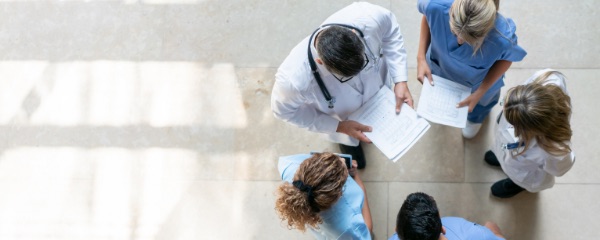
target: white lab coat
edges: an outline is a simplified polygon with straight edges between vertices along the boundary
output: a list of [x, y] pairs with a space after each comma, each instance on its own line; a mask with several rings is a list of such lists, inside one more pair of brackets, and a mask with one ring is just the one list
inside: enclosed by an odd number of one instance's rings
[[[539, 146], [535, 138], [530, 142], [528, 150], [523, 154], [513, 157], [510, 151], [515, 151], [519, 149], [503, 149], [503, 144], [513, 143], [518, 142], [518, 138], [514, 136], [514, 129], [512, 125], [508, 123], [504, 115], [501, 115], [496, 129], [495, 144], [492, 148], [500, 163], [503, 170], [513, 182], [531, 192], [538, 192], [545, 189], [550, 188], [554, 185], [554, 176], [561, 176], [571, 169], [575, 161], [575, 155], [573, 151], [570, 153], [560, 156], [556, 156], [549, 153]], [[567, 95], [568, 93], [566, 88], [565, 79], [561, 76], [554, 74], [549, 76], [547, 84], [554, 84], [560, 86]], [[537, 72], [524, 83], [527, 84], [532, 82], [536, 77], [551, 69], [545, 69]]]
[[[299, 127], [326, 134], [329, 140], [335, 142], [353, 146], [358, 145], [359, 141], [347, 135], [336, 132], [338, 124], [359, 108], [377, 92], [385, 83], [407, 81], [407, 75], [406, 52], [404, 48], [400, 28], [394, 15], [387, 9], [365, 2], [356, 2], [340, 10], [325, 20], [323, 24], [334, 23], [350, 25], [363, 31], [365, 44], [370, 48], [365, 50], [370, 62], [368, 67], [348, 82], [342, 84], [321, 65], [317, 64], [320, 75], [331, 96], [335, 98], [334, 108], [330, 109], [311, 71], [308, 59], [307, 52], [309, 37], [307, 37], [294, 48], [278, 69], [272, 93], [271, 106], [276, 117]], [[317, 58], [317, 54], [313, 47], [313, 57]]]

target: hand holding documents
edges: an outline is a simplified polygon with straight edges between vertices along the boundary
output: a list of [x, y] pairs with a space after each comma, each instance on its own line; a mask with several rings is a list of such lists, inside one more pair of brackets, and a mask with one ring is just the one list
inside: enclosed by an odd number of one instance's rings
[[459, 128], [465, 128], [468, 114], [468, 107], [456, 108], [457, 104], [471, 94], [471, 89], [468, 87], [451, 81], [433, 74], [434, 86], [431, 86], [427, 80], [424, 82], [417, 110], [418, 114], [428, 120], [436, 123]]
[[424, 119], [417, 116], [417, 114], [411, 107], [404, 103], [399, 114], [395, 113], [396, 99], [394, 93], [388, 88], [384, 86], [369, 100], [359, 109], [350, 115], [348, 119], [353, 120], [372, 127], [372, 132], [363, 132], [384, 154], [387, 157], [395, 162], [409, 150], [423, 135], [430, 127], [429, 123]]

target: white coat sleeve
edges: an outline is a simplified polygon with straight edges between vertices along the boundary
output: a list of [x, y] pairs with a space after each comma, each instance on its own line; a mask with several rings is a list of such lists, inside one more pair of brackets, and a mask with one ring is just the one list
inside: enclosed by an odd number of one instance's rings
[[401, 32], [400, 27], [394, 14], [385, 8], [380, 8], [380, 13], [376, 20], [379, 26], [379, 31], [382, 36], [382, 47], [383, 59], [387, 64], [389, 73], [394, 83], [405, 82], [408, 80], [407, 69], [407, 56]]
[[314, 132], [327, 133], [335, 133], [339, 122], [338, 120], [330, 116], [319, 111], [309, 104], [308, 99], [302, 94], [301, 90], [297, 89], [285, 75], [279, 71], [276, 75], [276, 80], [273, 89], [271, 99], [271, 106], [275, 117], [299, 127], [307, 129]]
[[570, 170], [574, 164], [575, 160], [575, 154], [572, 152], [566, 155], [563, 159], [550, 158], [546, 160], [543, 166], [544, 171], [554, 176], [560, 177]]

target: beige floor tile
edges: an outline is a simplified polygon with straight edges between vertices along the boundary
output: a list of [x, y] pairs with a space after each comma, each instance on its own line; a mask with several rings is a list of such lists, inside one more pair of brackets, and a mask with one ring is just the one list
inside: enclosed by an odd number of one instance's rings
[[[489, 184], [474, 183], [468, 184], [436, 183], [390, 183], [388, 221], [388, 229], [392, 229], [391, 234], [394, 228], [396, 215], [407, 195], [413, 192], [421, 191], [433, 196], [436, 200], [442, 216], [459, 216], [474, 222], [483, 223], [487, 221], [492, 221], [498, 224], [508, 239], [565, 239], [569, 238], [584, 239], [594, 236], [594, 228], [588, 224], [579, 224], [592, 221], [586, 212], [598, 211], [595, 206], [589, 201], [600, 193], [600, 187], [596, 185], [582, 185], [560, 184], [549, 190], [536, 194], [522, 193], [510, 199], [499, 199], [492, 197], [489, 193]], [[565, 207], [565, 202], [570, 206], [586, 206], [581, 208]]]
[[514, 65], [518, 68], [542, 68], [546, 67], [561, 68], [596, 68], [600, 67], [595, 53], [599, 52], [600, 48], [594, 39], [600, 34], [596, 9], [600, 6], [600, 2], [594, 1], [579, 1], [571, 3], [558, 0], [545, 1], [540, 0], [526, 2], [508, 1], [501, 1], [500, 12], [514, 20], [517, 26], [517, 32], [519, 39], [519, 44], [529, 53], [523, 61]]
[[387, 204], [388, 198], [388, 182], [365, 182], [365, 188], [367, 192], [367, 196], [372, 217], [373, 227], [373, 234], [376, 239], [387, 239], [387, 217], [388, 208]]
[[23, 60], [39, 59], [56, 61], [102, 59], [127, 59], [132, 60], [155, 59], [160, 56], [166, 27], [164, 20], [164, 7], [146, 4], [126, 5], [118, 1], [94, 1], [90, 2], [72, 1], [63, 3], [35, 1], [28, 2], [6, 1], [1, 4], [3, 28], [6, 35], [0, 41], [4, 59]]
[[[277, 170], [277, 162], [279, 157], [301, 153], [307, 153], [311, 151], [323, 151], [338, 152], [337, 146], [327, 141], [319, 134], [304, 130], [275, 118], [271, 109], [271, 94], [276, 68], [241, 68], [236, 70], [237, 77], [243, 103], [247, 125], [235, 129], [235, 141], [229, 144], [234, 151], [241, 153], [241, 157], [235, 159], [235, 180], [281, 180]], [[237, 117], [233, 113], [231, 117]]]
[[[93, 194], [92, 181], [56, 177], [53, 178], [30, 176], [17, 179], [0, 179], [0, 190], [3, 194], [0, 203], [0, 239], [83, 239], [91, 236], [93, 229], [90, 223], [95, 213], [90, 209]], [[123, 232], [118, 233], [116, 229], [111, 236], [116, 237], [124, 237]], [[128, 229], [121, 227], [126, 233]]]
[[[257, 1], [253, 0], [240, 5], [238, 1], [204, 1], [199, 4], [189, 5], [170, 5], [164, 14], [170, 28], [165, 38], [164, 52], [167, 59], [172, 56], [190, 60], [220, 62], [233, 62], [238, 66], [251, 67], [278, 66], [296, 44], [309, 35], [323, 21], [331, 14], [352, 2], [347, 0], [332, 2], [314, 1], [289, 2], [273, 1]], [[374, 1], [374, 3], [381, 3], [389, 5], [389, 1]], [[273, 22], [267, 19], [278, 19]], [[201, 39], [202, 45], [197, 40]]]
[[255, 181], [241, 182], [219, 181], [202, 181], [198, 182], [191, 182], [184, 195], [179, 198], [176, 204], [166, 217], [154, 239], [229, 239], [233, 238], [254, 239], [310, 239], [308, 233], [304, 235], [296, 230], [288, 230], [278, 217], [274, 209], [275, 191], [280, 182], [265, 182]]
[[[391, 1], [391, 7], [390, 9], [395, 15], [401, 28], [401, 32], [404, 39], [404, 46], [407, 52], [407, 60], [409, 68], [416, 68], [416, 58], [418, 50], [420, 31], [420, 26], [422, 15], [417, 8], [417, 1]], [[411, 81], [417, 78], [412, 78]]]
[[364, 148], [367, 159], [367, 166], [364, 171], [365, 179], [369, 181], [414, 181], [418, 182], [423, 181], [427, 182], [440, 181], [456, 182], [463, 180], [463, 161], [462, 138], [459, 130], [452, 128], [433, 124], [428, 131], [405, 155], [396, 162], [389, 161], [374, 145], [369, 145]]

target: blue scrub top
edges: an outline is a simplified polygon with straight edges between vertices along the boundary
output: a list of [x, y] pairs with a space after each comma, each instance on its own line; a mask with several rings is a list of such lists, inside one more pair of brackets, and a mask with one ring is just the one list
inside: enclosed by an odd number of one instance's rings
[[[446, 231], [445, 237], [450, 240], [503, 240], [505, 239], [496, 236], [491, 230], [484, 226], [466, 220], [462, 218], [456, 217], [445, 217], [441, 219], [443, 227], [447, 230]], [[393, 234], [388, 240], [400, 240], [397, 234]]]
[[[505, 60], [513, 62], [520, 61], [526, 56], [527, 52], [517, 45], [516, 26], [512, 20], [504, 17], [498, 13], [496, 19], [495, 26], [486, 37], [479, 51], [473, 56], [473, 48], [467, 43], [459, 45], [456, 36], [450, 31], [449, 16], [449, 10], [454, 0], [418, 0], [418, 9], [427, 19], [431, 35], [431, 42], [426, 55], [428, 63], [431, 69], [432, 73], [470, 87], [475, 91], [484, 79], [492, 65], [499, 60]], [[503, 85], [502, 76], [488, 91], [486, 95], [481, 100], [482, 102], [498, 93]]]
[[[364, 221], [362, 213], [362, 209], [364, 198], [364, 192], [356, 182], [349, 175], [343, 188], [343, 192], [340, 198], [330, 209], [320, 212], [323, 223], [319, 225], [319, 229], [309, 228], [313, 234], [318, 239], [371, 239], [370, 233]], [[285, 156], [279, 158], [278, 169], [281, 175], [282, 180], [292, 183], [294, 175], [302, 162], [312, 156], [309, 154], [299, 154], [297, 155]]]

